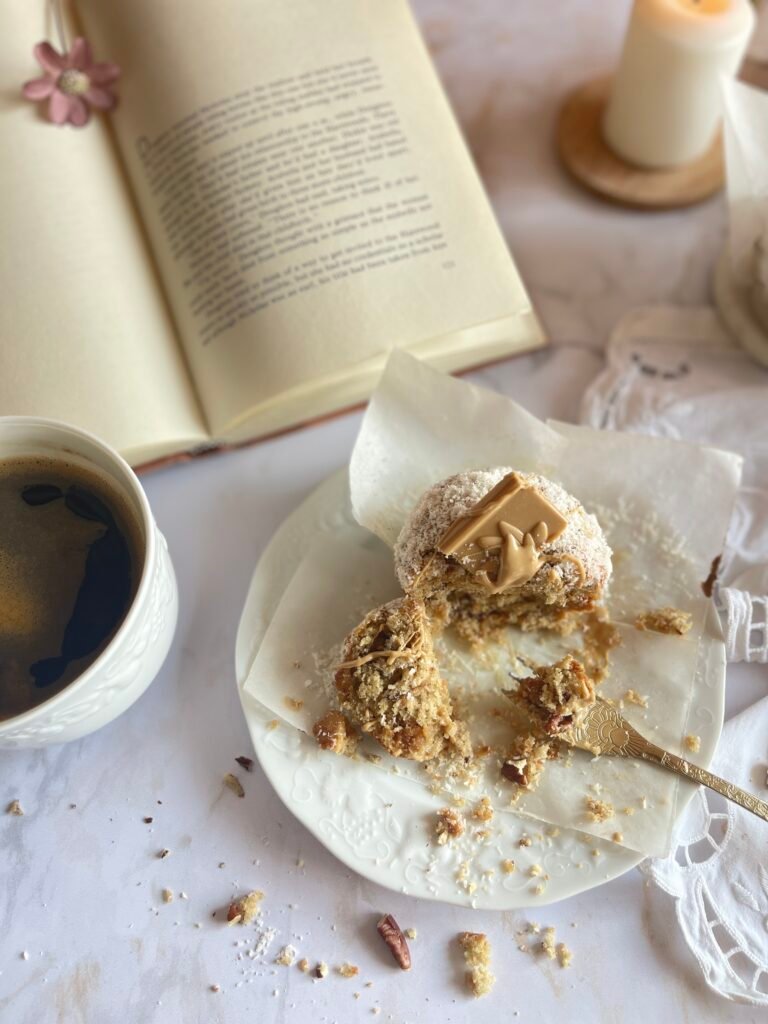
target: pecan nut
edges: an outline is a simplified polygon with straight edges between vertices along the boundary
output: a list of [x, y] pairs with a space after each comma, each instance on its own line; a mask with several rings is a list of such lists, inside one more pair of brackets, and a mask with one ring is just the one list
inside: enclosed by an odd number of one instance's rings
[[501, 771], [501, 775], [508, 780], [520, 786], [527, 786], [529, 779], [529, 767], [527, 759], [520, 758], [518, 759], [508, 759], [502, 764]]
[[380, 919], [377, 925], [377, 930], [389, 949], [397, 965], [403, 970], [409, 970], [411, 966], [411, 956], [406, 938], [393, 916], [388, 914]]

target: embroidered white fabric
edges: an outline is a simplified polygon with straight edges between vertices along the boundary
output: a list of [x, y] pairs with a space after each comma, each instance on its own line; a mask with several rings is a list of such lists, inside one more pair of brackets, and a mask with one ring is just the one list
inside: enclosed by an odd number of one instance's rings
[[609, 343], [606, 368], [587, 390], [582, 405], [582, 420], [587, 424], [697, 442], [737, 452], [745, 458], [743, 481], [720, 566], [716, 598], [723, 622], [729, 661], [768, 662], [768, 432], [766, 414], [768, 407], [768, 369], [760, 366], [730, 340], [711, 309], [659, 309], [639, 309], [620, 322]]
[[[684, 815], [677, 835], [678, 845], [668, 857], [646, 860], [641, 869], [675, 899], [677, 918], [687, 944], [698, 961], [708, 985], [727, 999], [768, 1007], [768, 866], [764, 862], [766, 822], [703, 788], [699, 790]], [[711, 770], [767, 800], [765, 738], [768, 733], [768, 698], [763, 699], [727, 723]]]

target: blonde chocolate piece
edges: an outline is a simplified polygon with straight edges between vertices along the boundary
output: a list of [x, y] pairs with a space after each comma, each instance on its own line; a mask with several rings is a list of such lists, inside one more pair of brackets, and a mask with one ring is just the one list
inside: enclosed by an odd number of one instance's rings
[[492, 546], [501, 546], [504, 536], [501, 526], [516, 528], [518, 542], [522, 541], [525, 534], [531, 534], [539, 545], [557, 538], [567, 526], [567, 520], [536, 490], [525, 485], [519, 475], [513, 471], [508, 474], [494, 487], [464, 516], [455, 521], [439, 541], [438, 548], [445, 554], [453, 554], [470, 545], [477, 544], [482, 550]]
[[[517, 473], [511, 472], [468, 513], [452, 524], [438, 543], [438, 550], [445, 554], [476, 560], [479, 581], [493, 595], [513, 586], [520, 586], [528, 582], [544, 564], [539, 551], [547, 541], [556, 539], [566, 527], [567, 521], [549, 502], [534, 489], [525, 487]], [[491, 579], [489, 571], [494, 565], [487, 555], [498, 550], [498, 566], [495, 579]]]

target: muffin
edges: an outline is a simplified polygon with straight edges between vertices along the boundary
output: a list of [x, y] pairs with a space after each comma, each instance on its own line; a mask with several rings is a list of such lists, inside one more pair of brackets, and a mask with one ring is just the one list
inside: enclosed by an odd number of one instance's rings
[[452, 624], [473, 643], [506, 626], [515, 624], [526, 630], [550, 629], [567, 633], [599, 600], [611, 574], [611, 553], [596, 518], [586, 512], [579, 501], [554, 482], [542, 476], [502, 467], [458, 473], [434, 485], [422, 496], [403, 527], [395, 547], [396, 574], [405, 593], [422, 601], [436, 626]]
[[471, 746], [466, 726], [455, 719], [446, 681], [441, 678], [433, 646], [429, 619], [422, 602], [407, 595], [375, 609], [346, 637], [343, 648], [343, 661], [336, 671], [335, 680], [341, 711], [365, 733], [369, 734], [391, 755], [422, 762], [441, 757], [471, 757]]

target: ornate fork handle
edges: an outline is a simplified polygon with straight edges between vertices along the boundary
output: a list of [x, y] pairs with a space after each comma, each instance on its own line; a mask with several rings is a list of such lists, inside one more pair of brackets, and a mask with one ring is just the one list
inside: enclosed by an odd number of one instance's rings
[[768, 804], [729, 782], [700, 767], [695, 765], [683, 758], [662, 749], [636, 735], [641, 741], [636, 751], [640, 757], [657, 764], [710, 789], [763, 819], [768, 821]]
[[768, 804], [729, 782], [656, 745], [637, 732], [632, 725], [623, 718], [615, 706], [599, 698], [595, 703], [562, 737], [571, 745], [597, 755], [615, 756], [644, 759], [676, 773], [694, 782], [707, 787], [768, 822]]

